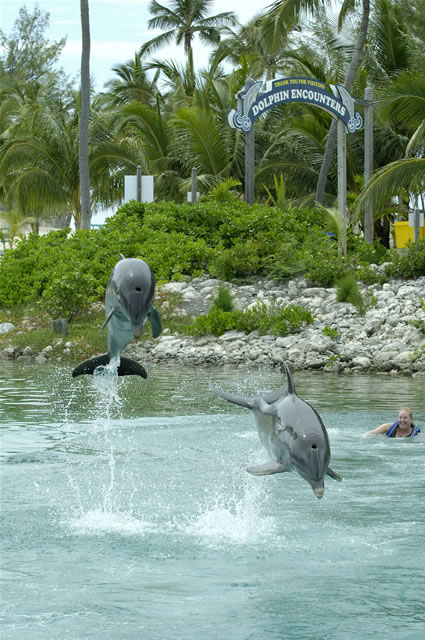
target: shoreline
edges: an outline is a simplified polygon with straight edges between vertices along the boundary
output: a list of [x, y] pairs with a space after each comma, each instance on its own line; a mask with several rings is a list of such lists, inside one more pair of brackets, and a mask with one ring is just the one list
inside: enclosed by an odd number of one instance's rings
[[[341, 374], [362, 373], [425, 376], [425, 332], [411, 323], [425, 327], [425, 311], [419, 302], [425, 295], [425, 277], [407, 281], [395, 279], [383, 284], [364, 285], [357, 283], [363, 297], [373, 302], [364, 315], [360, 315], [353, 304], [337, 302], [335, 288], [309, 287], [304, 278], [297, 278], [284, 283], [263, 280], [247, 285], [238, 285], [203, 276], [191, 280], [166, 283], [159, 288], [159, 296], [176, 295], [181, 301], [172, 312], [179, 316], [197, 316], [208, 312], [219, 286], [224, 284], [231, 291], [235, 309], [250, 309], [258, 302], [271, 306], [301, 305], [314, 315], [313, 323], [294, 333], [283, 336], [261, 335], [258, 330], [247, 334], [235, 330], [229, 331], [218, 337], [207, 335], [196, 337], [171, 333], [166, 328], [158, 339], [149, 339], [139, 343], [132, 342], [122, 353], [143, 363], [174, 362], [179, 365], [248, 368], [279, 368], [285, 360], [293, 370], [316, 370]], [[29, 346], [19, 350], [11, 345], [0, 352], [0, 359], [45, 363], [62, 359], [50, 357], [53, 346], [48, 344], [39, 352], [32, 350], [29, 332]], [[73, 357], [73, 344], [64, 337], [62, 341], [62, 352], [67, 361], [77, 361], [78, 356]]]

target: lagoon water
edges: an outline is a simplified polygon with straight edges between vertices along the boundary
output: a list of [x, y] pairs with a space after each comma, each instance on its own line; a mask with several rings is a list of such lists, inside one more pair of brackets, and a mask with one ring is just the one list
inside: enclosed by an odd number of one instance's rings
[[424, 379], [375, 376], [340, 376], [296, 371], [294, 378], [298, 394], [316, 407], [328, 429], [332, 453], [331, 467], [345, 477], [341, 484], [327, 478], [324, 499], [316, 500], [309, 485], [293, 473], [256, 478], [246, 473], [244, 467], [266, 461], [250, 412], [219, 399], [210, 388], [215, 385], [247, 396], [282, 385], [280, 372], [152, 366], [147, 379], [71, 378], [71, 368], [2, 362], [0, 373], [2, 540], [1, 567], [2, 640], [198, 640], [204, 636], [211, 640], [346, 640], [382, 637], [391, 640], [417, 640], [425, 638], [425, 433], [414, 441], [360, 437], [364, 431], [392, 419], [399, 406], [415, 408], [415, 421], [425, 427]]

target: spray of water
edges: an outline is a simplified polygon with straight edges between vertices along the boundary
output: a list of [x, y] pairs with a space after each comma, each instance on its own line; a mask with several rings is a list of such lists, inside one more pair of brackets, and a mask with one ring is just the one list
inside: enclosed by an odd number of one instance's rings
[[213, 547], [230, 544], [242, 545], [247, 544], [254, 544], [258, 541], [273, 537], [276, 532], [275, 522], [271, 517], [265, 516], [262, 509], [267, 501], [267, 497], [261, 485], [248, 478], [245, 481], [242, 494], [235, 492], [231, 495], [225, 494], [218, 494], [207, 500], [205, 504], [199, 506], [199, 513], [189, 521], [185, 527], [185, 532], [196, 538], [202, 543]]
[[117, 368], [119, 363], [112, 361], [106, 366], [97, 367], [91, 380], [94, 393], [94, 420], [86, 425], [87, 429], [86, 443], [96, 456], [91, 458], [91, 466], [82, 473], [77, 469], [68, 468], [68, 480], [74, 502], [70, 516], [68, 511], [67, 523], [74, 532], [88, 535], [92, 534], [119, 533], [125, 535], [142, 535], [149, 527], [135, 515], [131, 506], [131, 498], [126, 510], [121, 507], [126, 498], [121, 495], [121, 488], [117, 478], [117, 453], [115, 444], [117, 436], [114, 426], [114, 415], [123, 406], [120, 398]]

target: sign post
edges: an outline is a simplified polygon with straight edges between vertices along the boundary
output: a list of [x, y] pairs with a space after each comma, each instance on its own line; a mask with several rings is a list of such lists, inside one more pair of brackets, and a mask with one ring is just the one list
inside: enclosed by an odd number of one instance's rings
[[[372, 95], [373, 91], [371, 87], [366, 87], [364, 93], [364, 117], [365, 135], [364, 140], [365, 144], [364, 153], [364, 184], [366, 185], [372, 175], [373, 169], [373, 112]], [[367, 198], [365, 203], [364, 220], [364, 238], [366, 242], [373, 243], [374, 230], [373, 213], [373, 206], [370, 198]]]

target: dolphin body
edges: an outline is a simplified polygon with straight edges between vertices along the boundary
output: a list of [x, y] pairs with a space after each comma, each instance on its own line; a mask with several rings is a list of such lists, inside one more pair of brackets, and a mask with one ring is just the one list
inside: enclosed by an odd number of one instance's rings
[[324, 478], [326, 474], [336, 480], [341, 481], [341, 476], [330, 469], [330, 450], [328, 436], [324, 425], [318, 413], [306, 402], [297, 396], [291, 373], [287, 365], [283, 363], [287, 378], [287, 384], [273, 392], [251, 398], [227, 393], [218, 389], [213, 389], [219, 396], [235, 404], [253, 410], [261, 442], [271, 457], [270, 461], [260, 466], [247, 468], [248, 472], [254, 475], [264, 475], [287, 472], [294, 470], [310, 484], [316, 497], [322, 499], [324, 492]]
[[120, 260], [113, 269], [105, 291], [105, 303], [106, 319], [101, 328], [108, 327], [108, 335], [107, 339], [108, 353], [85, 360], [73, 370], [72, 376], [76, 377], [82, 374], [92, 374], [98, 366], [105, 366], [112, 361], [119, 363], [118, 370], [118, 376], [131, 375], [138, 375], [146, 379], [147, 373], [143, 366], [134, 360], [120, 356], [122, 351], [133, 338], [139, 338], [147, 318], [151, 322], [153, 338], [159, 337], [161, 330], [160, 316], [154, 306], [155, 286], [155, 278], [148, 264], [137, 258], [125, 258], [121, 255]]

